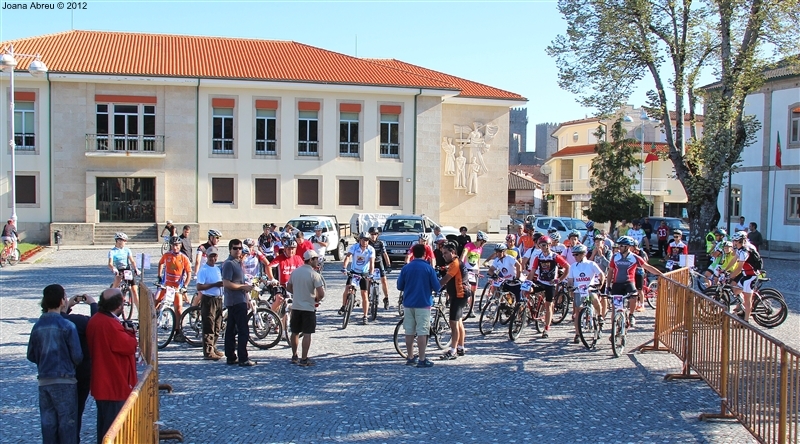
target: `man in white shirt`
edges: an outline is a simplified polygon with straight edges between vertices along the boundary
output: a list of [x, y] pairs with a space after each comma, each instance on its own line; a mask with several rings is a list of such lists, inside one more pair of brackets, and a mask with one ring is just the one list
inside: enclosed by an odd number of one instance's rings
[[745, 224], [745, 217], [740, 217], [739, 220], [738, 224], [734, 227], [733, 232], [739, 232], [741, 231], [745, 232], [749, 232], [749, 228], [747, 224]]
[[218, 249], [213, 245], [205, 249], [206, 262], [202, 264], [197, 275], [197, 290], [202, 293], [200, 304], [201, 308], [203, 343], [203, 355], [206, 360], [218, 361], [224, 354], [215, 349], [222, 325], [222, 292], [223, 282], [220, 268], [215, 265], [218, 258]]
[[637, 220], [633, 222], [633, 227], [628, 230], [627, 235], [637, 241], [637, 245], [642, 246], [644, 241], [645, 252], [650, 250], [649, 240], [646, 235], [644, 230], [641, 227], [641, 222]]

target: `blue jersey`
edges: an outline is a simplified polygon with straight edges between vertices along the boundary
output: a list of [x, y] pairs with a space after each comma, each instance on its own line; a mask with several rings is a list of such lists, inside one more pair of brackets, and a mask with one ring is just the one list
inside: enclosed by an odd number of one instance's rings
[[125, 269], [129, 267], [128, 257], [132, 255], [130, 249], [126, 247], [118, 248], [116, 246], [109, 251], [108, 258], [112, 260], [113, 266], [118, 269]]
[[361, 244], [354, 244], [349, 248], [348, 253], [352, 255], [351, 268], [353, 272], [362, 274], [369, 273], [370, 269], [370, 259], [375, 258], [375, 252], [374, 248], [368, 245], [362, 251]]

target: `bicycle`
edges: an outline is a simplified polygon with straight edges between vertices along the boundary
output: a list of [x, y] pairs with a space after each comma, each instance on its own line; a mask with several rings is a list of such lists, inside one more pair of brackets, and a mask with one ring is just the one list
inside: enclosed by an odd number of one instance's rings
[[[590, 350], [594, 349], [599, 338], [601, 329], [599, 320], [594, 308], [591, 297], [597, 293], [597, 288], [594, 286], [590, 286], [582, 302], [582, 308], [578, 315], [579, 336], [585, 348]], [[578, 289], [573, 287], [571, 291], [577, 291]]]
[[359, 287], [361, 279], [369, 279], [365, 276], [351, 271], [347, 271], [346, 274], [349, 279], [350, 277], [350, 285], [348, 286], [347, 297], [344, 307], [345, 309], [344, 317], [342, 323], [342, 329], [345, 329], [349, 323], [349, 319], [353, 309], [356, 306], [360, 306], [359, 299], [361, 298], [357, 298], [357, 292], [356, 288]]
[[162, 255], [169, 251], [170, 251], [171, 247], [170, 240], [170, 236], [162, 236], [163, 242], [161, 246], [161, 253]]
[[[756, 323], [765, 328], [773, 328], [781, 325], [788, 318], [788, 308], [782, 294], [777, 290], [769, 288], [762, 289], [761, 286], [770, 279], [761, 273], [754, 285], [753, 290], [751, 314]], [[706, 289], [704, 294], [723, 304], [728, 312], [732, 311], [742, 313], [744, 312], [744, 302], [742, 296], [734, 294], [733, 289], [727, 278], [723, 276], [718, 281], [717, 285]]]
[[553, 315], [551, 321], [551, 325], [558, 325], [566, 318], [570, 310], [571, 300], [567, 286], [566, 280], [559, 282], [553, 302]]
[[655, 310], [657, 306], [658, 286], [658, 281], [656, 277], [652, 279], [648, 278], [649, 282], [648, 285], [643, 288], [644, 298], [649, 307]]
[[488, 298], [482, 310], [479, 319], [479, 331], [485, 336], [493, 332], [497, 324], [506, 325], [508, 324], [514, 311], [515, 299], [514, 295], [510, 292], [502, 289], [504, 280], [496, 276], [492, 276], [491, 284], [495, 289], [491, 297]]
[[624, 351], [626, 343], [626, 338], [627, 330], [629, 326], [628, 322], [629, 316], [627, 305], [628, 298], [638, 297], [638, 292], [632, 292], [625, 295], [614, 295], [600, 294], [601, 297], [611, 299], [614, 312], [612, 323], [610, 340], [612, 344], [613, 357], [620, 357]]
[[369, 281], [368, 297], [369, 303], [369, 308], [368, 313], [370, 323], [371, 322], [376, 320], [378, 311], [379, 297], [381, 290], [381, 278], [379, 269], [375, 269], [372, 277]]
[[[431, 324], [429, 330], [428, 340], [429, 344], [432, 337], [439, 350], [441, 350], [451, 342], [452, 336], [449, 320], [444, 311], [445, 305], [442, 299], [446, 294], [446, 289], [441, 289], [437, 294], [437, 300], [431, 308]], [[408, 359], [405, 347], [405, 332], [400, 333], [405, 319], [401, 319], [397, 324], [394, 330], [393, 339], [395, 349], [401, 357]], [[413, 342], [415, 349], [417, 348], [416, 334]], [[415, 350], [415, 355], [418, 355], [418, 350]]]
[[129, 269], [118, 269], [121, 276], [120, 284], [119, 288], [123, 296], [123, 304], [124, 306], [122, 316], [124, 320], [130, 320], [132, 317], [134, 305], [132, 299], [132, 292], [131, 288], [135, 284], [133, 271]]
[[533, 287], [533, 281], [523, 281], [520, 285], [520, 290], [523, 300], [519, 302], [515, 302], [514, 308], [508, 323], [509, 327], [509, 339], [514, 342], [519, 336], [524, 327], [528, 324], [531, 319], [535, 319], [537, 315], [532, 296], [528, 294]]
[[21, 257], [20, 250], [16, 248], [16, 244], [5, 245], [0, 256], [0, 268], [6, 264], [12, 266], [16, 265], [19, 261]]
[[158, 290], [157, 294], [160, 290], [164, 290], [164, 297], [157, 299], [155, 308], [156, 312], [157, 348], [161, 349], [165, 348], [172, 340], [175, 334], [180, 331], [180, 325], [176, 324], [176, 315], [172, 307], [176, 292], [180, 294], [183, 299], [187, 291], [185, 287], [176, 288], [167, 286], [157, 283], [156, 286]]

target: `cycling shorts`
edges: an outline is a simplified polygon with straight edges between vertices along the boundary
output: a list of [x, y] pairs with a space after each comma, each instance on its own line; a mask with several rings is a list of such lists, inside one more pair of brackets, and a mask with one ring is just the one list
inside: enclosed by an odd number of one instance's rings
[[536, 284], [533, 292], [536, 293], [543, 291], [544, 293], [544, 297], [546, 302], [553, 302], [555, 296], [556, 290], [554, 286], [542, 284]]
[[[362, 275], [359, 284], [360, 289], [364, 291], [368, 290], [368, 280], [366, 277], [366, 275]], [[352, 277], [351, 275], [347, 280], [346, 285], [347, 286], [351, 285]]]
[[631, 293], [636, 293], [637, 289], [634, 283], [630, 282], [621, 282], [617, 283], [613, 283], [611, 287], [610, 294], [611, 295], [623, 296], [627, 295]]
[[735, 280], [738, 287], [742, 288], [744, 293], [753, 293], [753, 286], [757, 279], [757, 276], [753, 275], [752, 276], [748, 275], [740, 274]]
[[468, 297], [460, 298], [450, 297], [449, 301], [450, 305], [449, 310], [449, 321], [457, 321], [463, 319], [463, 310], [466, 306], [468, 301]]
[[636, 273], [634, 277], [635, 285], [636, 290], [642, 290], [643, 288], [644, 275]]

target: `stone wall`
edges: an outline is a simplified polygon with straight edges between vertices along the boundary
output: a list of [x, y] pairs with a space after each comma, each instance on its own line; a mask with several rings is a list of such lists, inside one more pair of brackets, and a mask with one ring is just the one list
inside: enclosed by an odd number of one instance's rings
[[415, 203], [414, 213], [419, 214], [424, 214], [436, 221], [440, 222], [442, 207], [442, 202], [446, 200], [446, 195], [442, 193], [442, 166], [440, 166], [442, 157], [441, 140], [443, 133], [443, 106], [440, 97], [433, 97], [419, 96], [417, 100], [416, 168], [415, 173], [416, 178]]
[[50, 226], [50, 245], [55, 245], [53, 239], [53, 235], [56, 230], [61, 231], [62, 237], [61, 245], [91, 245], [94, 241], [94, 224], [90, 223], [52, 223]]

